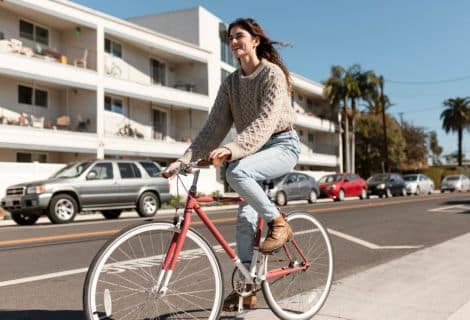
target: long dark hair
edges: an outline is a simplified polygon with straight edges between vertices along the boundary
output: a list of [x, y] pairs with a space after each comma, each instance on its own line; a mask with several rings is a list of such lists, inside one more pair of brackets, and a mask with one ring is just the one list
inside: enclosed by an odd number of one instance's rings
[[274, 46], [275, 45], [288, 46], [288, 44], [282, 42], [274, 41], [268, 38], [264, 31], [261, 27], [254, 19], [248, 18], [239, 18], [229, 24], [228, 30], [228, 34], [230, 34], [230, 30], [234, 27], [237, 26], [245, 30], [253, 36], [260, 38], [260, 42], [256, 49], [256, 54], [259, 59], [264, 58], [269, 61], [279, 66], [283, 72], [285, 76], [287, 84], [288, 90], [290, 93], [293, 91], [292, 87], [292, 83], [289, 71], [282, 61], [278, 51]]

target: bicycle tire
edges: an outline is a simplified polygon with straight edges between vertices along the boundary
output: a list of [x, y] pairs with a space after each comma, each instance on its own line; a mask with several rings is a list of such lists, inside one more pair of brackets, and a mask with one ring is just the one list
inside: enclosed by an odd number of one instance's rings
[[99, 251], [92, 261], [85, 280], [83, 295], [83, 302], [86, 320], [151, 319], [180, 319], [182, 315], [192, 318], [216, 320], [219, 316], [223, 300], [223, 277], [221, 267], [212, 247], [197, 233], [193, 230], [189, 229], [182, 249], [168, 286], [167, 295], [159, 296], [153, 291], [168, 246], [175, 232], [179, 232], [172, 223], [151, 222], [136, 226], [132, 226], [123, 230], [107, 242]]
[[332, 285], [334, 268], [333, 249], [327, 231], [318, 220], [308, 213], [297, 212], [289, 214], [286, 218], [294, 233], [293, 238], [285, 246], [291, 257], [286, 254], [284, 248], [270, 255], [266, 255], [264, 259], [264, 271], [285, 267], [302, 266], [303, 260], [293, 245], [295, 241], [311, 265], [304, 271], [295, 272], [285, 276], [263, 281], [262, 286], [263, 294], [267, 303], [271, 309], [280, 319], [289, 320], [301, 320], [310, 319], [321, 309], [327, 298]]

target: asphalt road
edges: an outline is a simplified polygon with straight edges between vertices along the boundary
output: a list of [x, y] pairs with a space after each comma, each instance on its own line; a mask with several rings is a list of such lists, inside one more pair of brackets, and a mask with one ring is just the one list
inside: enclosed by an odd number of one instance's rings
[[[30, 320], [83, 319], [82, 308], [82, 290], [86, 269], [95, 254], [107, 239], [124, 227], [144, 220], [129, 218], [112, 221], [101, 220], [81, 222], [65, 225], [40, 224], [26, 227], [16, 226], [0, 226], [0, 319], [26, 319]], [[334, 248], [335, 260], [335, 282], [344, 278], [398, 258], [460, 236], [470, 231], [470, 193], [446, 194], [426, 196], [399, 197], [388, 199], [373, 199], [361, 201], [346, 201], [341, 203], [297, 204], [286, 207], [286, 211], [301, 210], [313, 214], [329, 229]], [[228, 242], [234, 242], [235, 218], [235, 210], [210, 211], [209, 214]], [[229, 281], [232, 269], [229, 259], [222, 254], [218, 257], [222, 263], [225, 276], [225, 289], [228, 293], [231, 289]], [[207, 237], [207, 232], [196, 218], [194, 228]], [[171, 220], [172, 215], [158, 215], [157, 220]], [[209, 242], [215, 245], [215, 240], [209, 235]], [[232, 315], [224, 315], [225, 319], [233, 318]]]

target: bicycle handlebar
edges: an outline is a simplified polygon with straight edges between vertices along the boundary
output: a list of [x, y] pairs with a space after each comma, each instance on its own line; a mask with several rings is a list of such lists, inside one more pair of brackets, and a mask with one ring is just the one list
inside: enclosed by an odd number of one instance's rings
[[179, 168], [170, 171], [164, 170], [161, 174], [163, 177], [168, 178], [172, 177], [174, 175], [182, 174], [184, 175], [191, 174], [193, 168], [206, 168], [210, 166], [211, 165], [218, 167], [226, 160], [226, 156], [222, 158], [212, 159], [201, 159], [188, 163], [190, 164], [185, 164], [181, 162]]

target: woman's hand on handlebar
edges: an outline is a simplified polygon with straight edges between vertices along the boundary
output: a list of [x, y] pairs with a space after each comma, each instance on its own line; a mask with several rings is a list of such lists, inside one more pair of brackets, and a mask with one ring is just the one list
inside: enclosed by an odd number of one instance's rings
[[213, 150], [209, 155], [208, 159], [211, 161], [214, 166], [219, 167], [225, 160], [230, 159], [231, 155], [232, 155], [231, 150], [225, 147], [221, 147], [223, 148], [218, 148]]
[[176, 160], [168, 165], [166, 169], [163, 171], [162, 175], [166, 178], [171, 178], [177, 174], [180, 168], [182, 163], [180, 160]]

